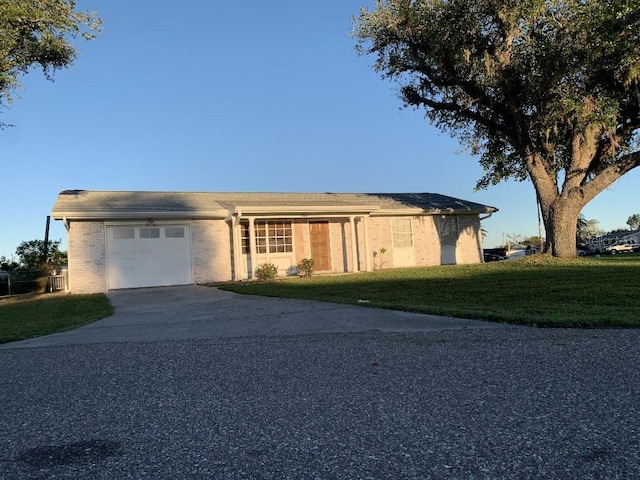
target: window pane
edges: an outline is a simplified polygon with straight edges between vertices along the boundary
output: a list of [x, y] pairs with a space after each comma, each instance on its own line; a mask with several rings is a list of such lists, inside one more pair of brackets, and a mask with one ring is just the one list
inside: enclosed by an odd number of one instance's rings
[[293, 243], [292, 238], [292, 229], [291, 222], [270, 222], [268, 226], [269, 235], [268, 240], [269, 248], [269, 252], [274, 253], [284, 253], [293, 251], [292, 246]]
[[166, 227], [165, 230], [165, 238], [184, 238], [185, 233], [184, 232], [184, 228], [182, 227]]
[[266, 253], [267, 251], [266, 243], [266, 239], [264, 238], [256, 238], [256, 252], [260, 254], [261, 253]]
[[124, 239], [133, 239], [135, 230], [133, 227], [115, 227], [117, 228], [113, 228], [113, 239], [117, 240]]
[[241, 224], [240, 229], [241, 227], [241, 241], [242, 253], [245, 254], [249, 254], [250, 252], [250, 242], [249, 225], [247, 224]]
[[158, 228], [140, 228], [140, 238], [160, 238], [160, 229]]
[[413, 245], [412, 241], [411, 220], [410, 218], [394, 218], [391, 220], [392, 226], [393, 242], [393, 246], [398, 248], [409, 247]]

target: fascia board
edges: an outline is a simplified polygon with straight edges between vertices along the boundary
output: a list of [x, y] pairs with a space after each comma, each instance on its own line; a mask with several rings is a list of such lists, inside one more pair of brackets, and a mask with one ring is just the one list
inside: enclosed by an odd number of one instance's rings
[[220, 209], [209, 211], [185, 212], [132, 211], [126, 212], [66, 212], [52, 211], [52, 217], [56, 220], [61, 220], [65, 218], [69, 221], [78, 220], [94, 220], [99, 219], [106, 220], [150, 218], [179, 218], [183, 219], [206, 218], [217, 218], [224, 219], [228, 217], [229, 213], [227, 209]]
[[379, 210], [379, 206], [365, 205], [329, 206], [264, 206], [240, 206], [236, 207], [235, 211], [240, 212], [242, 216], [249, 216], [256, 215], [258, 216], [291, 214], [302, 215], [307, 214], [311, 215], [326, 214], [369, 214]]
[[494, 212], [497, 209], [470, 210], [452, 209], [432, 209], [428, 210], [417, 208], [411, 209], [407, 208], [405, 209], [382, 209], [372, 214], [375, 216], [392, 216], [415, 215], [475, 215]]

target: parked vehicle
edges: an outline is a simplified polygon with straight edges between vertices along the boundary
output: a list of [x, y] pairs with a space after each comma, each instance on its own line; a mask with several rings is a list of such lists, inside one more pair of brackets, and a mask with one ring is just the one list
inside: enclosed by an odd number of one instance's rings
[[490, 262], [504, 260], [507, 258], [507, 249], [503, 248], [487, 248], [483, 250], [484, 262]]
[[615, 254], [632, 252], [640, 249], [640, 245], [634, 240], [627, 241], [619, 241], [612, 245], [607, 246], [604, 248], [604, 252], [614, 255]]
[[484, 253], [484, 262], [491, 262], [504, 260], [507, 258], [496, 254], [488, 253]]

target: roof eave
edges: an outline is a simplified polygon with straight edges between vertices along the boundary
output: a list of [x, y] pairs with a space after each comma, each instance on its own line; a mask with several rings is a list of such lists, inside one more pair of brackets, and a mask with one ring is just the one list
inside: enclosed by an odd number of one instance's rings
[[369, 214], [378, 210], [379, 206], [365, 205], [324, 206], [286, 206], [258, 205], [252, 206], [248, 205], [244, 206], [230, 206], [229, 211], [233, 214], [238, 214], [242, 216], [253, 215], [259, 216], [270, 215], [281, 215], [285, 214], [300, 215], [308, 214], [313, 215], [324, 214], [328, 215], [335, 214]]
[[92, 212], [72, 212], [52, 211], [52, 217], [56, 220], [61, 220], [65, 219], [69, 221], [106, 219], [110, 220], [117, 219], [146, 219], [151, 218], [176, 219], [180, 218], [183, 219], [187, 218], [191, 219], [196, 218], [227, 218], [230, 212], [225, 209], [219, 209], [208, 211], [185, 211], [181, 212], [155, 211], [105, 212], [96, 211]]

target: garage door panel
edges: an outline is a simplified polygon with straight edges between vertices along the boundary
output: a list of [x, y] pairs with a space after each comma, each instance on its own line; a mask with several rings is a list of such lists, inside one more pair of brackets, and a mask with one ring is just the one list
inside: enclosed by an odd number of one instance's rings
[[[108, 279], [109, 289], [144, 287], [188, 284], [192, 283], [191, 260], [190, 256], [189, 231], [187, 226], [171, 226], [150, 228], [139, 226], [134, 228], [134, 234], [133, 238], [121, 227], [109, 227], [108, 237]], [[159, 230], [158, 238], [153, 238], [154, 233], [149, 230]]]

